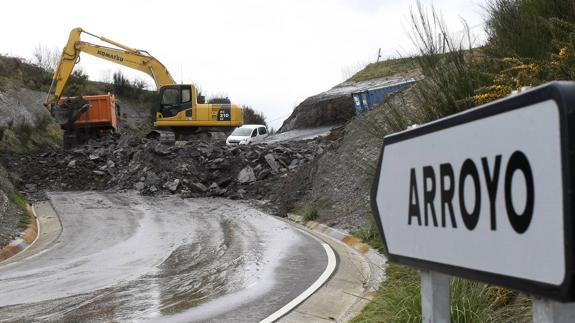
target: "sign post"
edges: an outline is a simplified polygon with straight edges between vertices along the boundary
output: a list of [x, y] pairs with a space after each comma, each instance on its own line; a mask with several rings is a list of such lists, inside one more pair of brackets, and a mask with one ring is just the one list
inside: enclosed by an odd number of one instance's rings
[[556, 320], [543, 320], [552, 311], [551, 317], [564, 317], [563, 312], [573, 314], [573, 305], [563, 303], [575, 301], [574, 199], [575, 185], [575, 82], [552, 82], [537, 88], [412, 129], [386, 136], [372, 192], [372, 208], [391, 260], [422, 269], [422, 308], [425, 321], [449, 321], [449, 316], [439, 310], [438, 306], [449, 312], [448, 278], [444, 275], [457, 276], [520, 290], [543, 298], [534, 302], [534, 318], [547, 322], [561, 322]]
[[449, 281], [449, 276], [438, 272], [422, 270], [420, 271], [421, 279], [421, 293], [422, 315], [422, 321], [426, 323], [451, 323]]
[[534, 297], [533, 302], [533, 321], [537, 323], [560, 323], [575, 322], [575, 303], [562, 303], [548, 299]]

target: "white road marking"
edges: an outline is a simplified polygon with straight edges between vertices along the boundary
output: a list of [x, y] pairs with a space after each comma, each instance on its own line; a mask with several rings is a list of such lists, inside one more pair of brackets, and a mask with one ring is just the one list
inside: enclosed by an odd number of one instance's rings
[[325, 250], [328, 258], [328, 263], [324, 271], [316, 281], [301, 294], [288, 303], [278, 310], [266, 318], [259, 322], [261, 323], [270, 323], [275, 321], [285, 315], [309, 297], [316, 291], [329, 279], [336, 268], [337, 263], [335, 254], [332, 248], [327, 244], [322, 242], [321, 243]]

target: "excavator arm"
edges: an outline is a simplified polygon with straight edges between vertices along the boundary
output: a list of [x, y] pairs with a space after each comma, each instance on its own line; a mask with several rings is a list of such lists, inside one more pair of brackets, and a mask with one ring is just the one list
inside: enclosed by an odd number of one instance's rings
[[[111, 62], [132, 68], [148, 74], [153, 78], [158, 89], [162, 86], [176, 84], [176, 83], [164, 65], [155, 58], [145, 51], [134, 49], [106, 38], [89, 33], [80, 28], [75, 28], [71, 32], [67, 43], [63, 50], [59, 63], [55, 71], [50, 89], [44, 105], [49, 107], [58, 102], [66, 86], [74, 67], [79, 60], [80, 53], [83, 52]], [[96, 45], [81, 40], [80, 37], [83, 32], [118, 48], [114, 48]]]

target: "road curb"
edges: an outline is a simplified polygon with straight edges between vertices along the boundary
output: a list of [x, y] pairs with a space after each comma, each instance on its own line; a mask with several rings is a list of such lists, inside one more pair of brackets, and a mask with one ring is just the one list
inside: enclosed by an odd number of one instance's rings
[[33, 207], [27, 204], [26, 208], [32, 218], [33, 218], [31, 222], [24, 231], [20, 233], [20, 236], [15, 239], [2, 249], [0, 251], [0, 264], [6, 260], [7, 260], [30, 247], [38, 238], [40, 229], [37, 216], [35, 212]]
[[333, 319], [338, 322], [344, 322], [348, 321], [358, 314], [374, 297], [375, 293], [379, 286], [385, 279], [385, 266], [387, 262], [387, 258], [371, 247], [360, 239], [350, 234], [333, 228], [321, 223], [313, 221], [304, 221], [301, 216], [294, 214], [288, 214], [288, 219], [306, 228], [311, 231], [328, 237], [345, 245], [361, 256], [369, 266], [369, 275], [364, 284], [363, 292], [358, 295], [353, 295], [357, 297], [357, 301], [348, 308], [343, 315]]

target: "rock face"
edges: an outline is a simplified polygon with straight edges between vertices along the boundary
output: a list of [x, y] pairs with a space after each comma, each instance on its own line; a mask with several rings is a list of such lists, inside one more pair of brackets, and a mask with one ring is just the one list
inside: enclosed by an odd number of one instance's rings
[[343, 123], [351, 119], [354, 115], [353, 101], [350, 95], [341, 95], [336, 97], [324, 98], [318, 96], [310, 97], [297, 106], [289, 117], [278, 131], [283, 132], [295, 129], [316, 127]]
[[46, 96], [46, 93], [22, 88], [18, 89], [0, 90], [0, 149], [5, 149], [19, 151], [26, 150], [22, 148], [31, 148], [32, 144], [48, 144], [53, 143], [56, 139], [49, 130], [58, 129], [60, 128], [51, 117], [47, 109], [43, 107], [42, 103]]
[[4, 129], [11, 128], [16, 129], [24, 127], [33, 129], [37, 128], [44, 123], [51, 121], [49, 112], [43, 107], [42, 103], [45, 98], [46, 94], [42, 92], [22, 88], [15, 90], [10, 90], [6, 92], [0, 92], [0, 120], [0, 129]]

